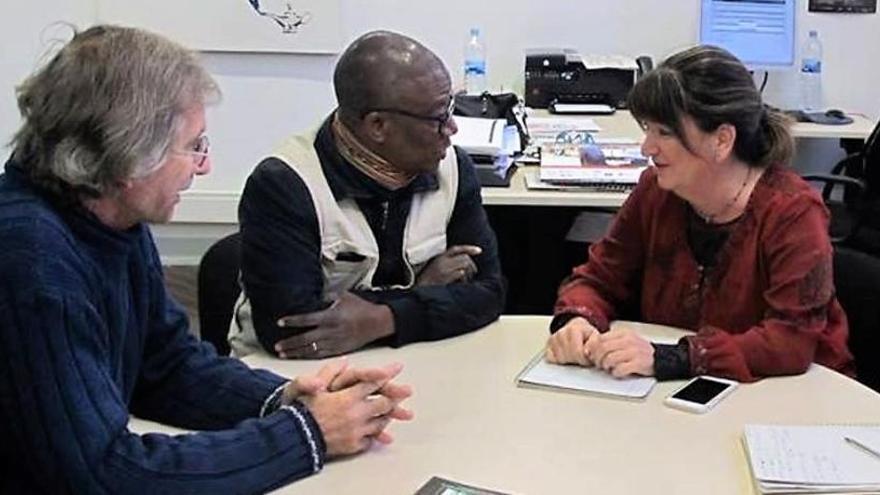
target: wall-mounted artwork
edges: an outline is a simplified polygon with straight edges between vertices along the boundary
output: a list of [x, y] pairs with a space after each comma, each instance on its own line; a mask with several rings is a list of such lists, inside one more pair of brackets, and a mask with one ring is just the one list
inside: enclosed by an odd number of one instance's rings
[[808, 10], [811, 12], [850, 13], [875, 13], [877, 6], [877, 0], [809, 0]]
[[205, 51], [328, 53], [338, 53], [340, 49], [340, 0], [98, 0], [98, 21], [136, 26], [164, 34], [194, 49]]

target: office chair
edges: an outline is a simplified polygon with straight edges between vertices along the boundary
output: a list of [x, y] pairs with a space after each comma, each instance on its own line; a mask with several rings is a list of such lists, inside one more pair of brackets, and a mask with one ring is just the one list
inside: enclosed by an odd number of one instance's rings
[[227, 337], [235, 303], [241, 291], [239, 280], [241, 245], [240, 233], [234, 233], [223, 238], [212, 245], [204, 255], [199, 265], [198, 276], [198, 305], [201, 340], [212, 343], [219, 354], [227, 356], [230, 352]]
[[835, 246], [833, 259], [834, 279], [838, 299], [847, 315], [849, 326], [849, 348], [854, 355], [858, 381], [880, 393], [880, 258], [842, 246]]
[[[866, 185], [863, 180], [833, 173], [831, 174], [809, 174], [802, 176], [805, 181], [823, 183], [822, 196], [824, 202], [829, 211], [831, 220], [829, 227], [829, 233], [832, 243], [836, 245], [848, 245], [861, 228], [861, 211], [864, 206], [866, 191]], [[834, 190], [837, 185], [843, 188], [842, 194], [835, 194]]]
[[[830, 175], [806, 175], [805, 179], [818, 182], [825, 182], [822, 193], [824, 199], [832, 214], [831, 236], [835, 242], [880, 257], [880, 123], [878, 123], [860, 151], [850, 154], [836, 164], [832, 169]], [[843, 196], [833, 194], [834, 185], [844, 185]]]

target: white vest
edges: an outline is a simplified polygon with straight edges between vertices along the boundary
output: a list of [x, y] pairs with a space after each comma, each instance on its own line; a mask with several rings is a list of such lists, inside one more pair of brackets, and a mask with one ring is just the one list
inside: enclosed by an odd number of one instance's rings
[[[324, 301], [336, 300], [343, 292], [353, 289], [374, 290], [371, 282], [378, 266], [379, 258], [378, 246], [368, 222], [353, 199], [345, 198], [337, 202], [323, 173], [320, 161], [314, 148], [315, 131], [307, 135], [288, 138], [276, 150], [272, 156], [288, 165], [303, 181], [309, 191], [317, 217], [321, 242], [321, 262], [324, 279]], [[447, 249], [446, 230], [454, 208], [458, 189], [458, 165], [455, 151], [450, 148], [445, 159], [440, 162], [437, 174], [439, 185], [437, 190], [416, 193], [413, 197], [403, 236], [403, 256], [408, 272], [406, 283], [392, 288], [411, 288], [422, 268], [433, 258]], [[242, 357], [260, 349], [252, 321], [249, 299], [243, 290], [236, 305], [228, 339], [234, 356]], [[356, 262], [337, 260], [339, 253], [352, 253], [362, 256], [364, 260]]]

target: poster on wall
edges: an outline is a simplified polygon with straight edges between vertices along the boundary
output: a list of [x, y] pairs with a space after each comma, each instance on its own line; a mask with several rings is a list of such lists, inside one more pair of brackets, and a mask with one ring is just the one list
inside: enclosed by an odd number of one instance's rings
[[809, 0], [808, 10], [811, 12], [851, 13], [876, 13], [877, 0]]
[[136, 26], [163, 34], [193, 49], [204, 51], [318, 53], [332, 54], [340, 52], [340, 0], [97, 0], [98, 22]]

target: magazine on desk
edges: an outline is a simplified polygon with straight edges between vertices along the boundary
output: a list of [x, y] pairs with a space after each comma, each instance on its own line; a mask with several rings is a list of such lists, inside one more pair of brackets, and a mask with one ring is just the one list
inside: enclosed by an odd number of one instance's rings
[[592, 142], [564, 143], [547, 144], [541, 148], [541, 153], [539, 178], [543, 182], [573, 184], [612, 184], [635, 185], [643, 171], [649, 167], [648, 159], [642, 155], [639, 143], [628, 139], [605, 139]]
[[622, 183], [618, 184], [612, 183], [585, 183], [547, 182], [540, 179], [540, 171], [536, 168], [533, 170], [524, 170], [522, 175], [525, 185], [528, 190], [541, 191], [557, 191], [576, 192], [599, 193], [630, 193], [636, 184]]

